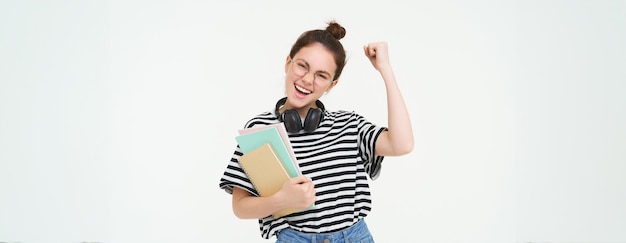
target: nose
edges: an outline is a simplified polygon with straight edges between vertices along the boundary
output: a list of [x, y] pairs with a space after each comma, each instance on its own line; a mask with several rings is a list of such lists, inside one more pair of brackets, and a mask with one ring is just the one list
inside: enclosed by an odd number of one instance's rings
[[[315, 73], [313, 72], [308, 72], [304, 74], [302, 78], [303, 81], [313, 83], [315, 80]], [[309, 75], [311, 75], [310, 79], [309, 76]]]

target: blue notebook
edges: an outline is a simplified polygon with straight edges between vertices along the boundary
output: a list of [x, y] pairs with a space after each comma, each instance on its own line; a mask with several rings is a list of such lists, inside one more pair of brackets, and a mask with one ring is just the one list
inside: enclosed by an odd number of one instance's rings
[[284, 142], [278, 129], [276, 126], [268, 126], [268, 128], [260, 129], [254, 126], [255, 131], [248, 132], [235, 137], [243, 153], [245, 154], [269, 142], [283, 164], [283, 166], [291, 178], [299, 176], [300, 172], [298, 167], [292, 156], [291, 147], [288, 148], [286, 144], [290, 144]]

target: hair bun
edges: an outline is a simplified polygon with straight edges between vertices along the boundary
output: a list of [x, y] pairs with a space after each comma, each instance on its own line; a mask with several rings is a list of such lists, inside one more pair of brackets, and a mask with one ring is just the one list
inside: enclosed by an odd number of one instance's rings
[[329, 32], [338, 40], [342, 39], [345, 36], [346, 32], [345, 28], [343, 27], [335, 21], [334, 20], [329, 22], [327, 27], [326, 30], [327, 31]]

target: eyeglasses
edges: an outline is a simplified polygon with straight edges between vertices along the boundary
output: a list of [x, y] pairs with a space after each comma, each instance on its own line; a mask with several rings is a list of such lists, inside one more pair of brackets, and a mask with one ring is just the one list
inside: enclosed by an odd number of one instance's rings
[[[299, 59], [295, 60], [291, 59], [292, 67], [291, 65], [293, 73], [298, 76], [303, 77], [309, 73], [311, 72], [310, 68], [307, 62], [303, 60]], [[313, 77], [313, 82], [317, 81], [322, 83], [326, 83], [331, 81], [332, 77], [328, 72], [324, 71], [315, 71]]]

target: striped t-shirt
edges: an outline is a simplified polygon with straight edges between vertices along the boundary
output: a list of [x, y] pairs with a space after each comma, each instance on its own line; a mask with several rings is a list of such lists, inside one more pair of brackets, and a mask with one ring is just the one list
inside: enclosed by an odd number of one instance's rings
[[[374, 180], [379, 174], [384, 156], [375, 156], [375, 142], [378, 137], [386, 128], [372, 124], [363, 117], [354, 112], [344, 111], [324, 111], [324, 119], [320, 124], [319, 128], [312, 133], [290, 133], [289, 138], [302, 174], [306, 176], [312, 180], [316, 191], [316, 202], [313, 208], [302, 211], [276, 219], [270, 216], [258, 220], [262, 237], [268, 239], [274, 235], [280, 230], [289, 227], [302, 232], [313, 233], [333, 232], [347, 228], [360, 219], [368, 215], [371, 209], [371, 198], [367, 176]], [[243, 154], [237, 146], [235, 151], [218, 185], [227, 192], [231, 194], [234, 186], [239, 187], [255, 195], [259, 195], [238, 163], [238, 158]], [[266, 112], [258, 115], [246, 123], [245, 128], [273, 124], [279, 122], [274, 112]]]

